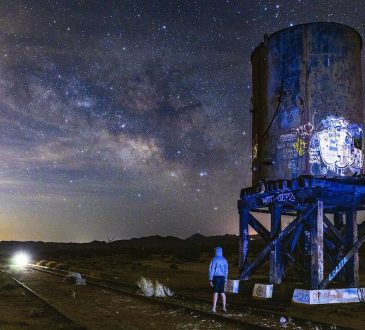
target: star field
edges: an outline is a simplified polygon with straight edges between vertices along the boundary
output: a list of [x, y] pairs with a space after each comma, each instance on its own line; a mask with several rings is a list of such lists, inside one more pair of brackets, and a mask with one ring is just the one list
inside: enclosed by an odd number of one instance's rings
[[0, 3], [0, 208], [1, 240], [85, 241], [102, 240], [112, 236], [119, 239], [160, 234], [185, 237], [198, 232], [207, 235], [239, 232], [236, 205], [240, 188], [250, 185], [250, 143], [251, 51], [263, 40], [263, 36], [296, 24], [317, 21], [332, 21], [350, 25], [364, 35], [365, 5], [364, 1], [226, 1], [222, 0], [200, 1], [25, 1], [13, 0]]

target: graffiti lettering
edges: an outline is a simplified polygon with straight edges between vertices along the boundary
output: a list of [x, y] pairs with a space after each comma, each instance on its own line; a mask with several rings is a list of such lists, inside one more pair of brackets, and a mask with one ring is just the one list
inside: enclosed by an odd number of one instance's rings
[[312, 148], [310, 149], [309, 150], [309, 163], [314, 164], [320, 164], [321, 162], [321, 160], [319, 152], [319, 148]]
[[295, 289], [293, 296], [293, 301], [298, 303], [311, 304], [318, 304], [339, 303], [360, 302], [359, 290], [363, 290], [362, 288], [358, 289], [359, 288], [347, 288], [345, 289], [338, 289], [316, 290], [311, 290]]
[[295, 289], [293, 297], [293, 301], [297, 302], [308, 303], [309, 303], [310, 299], [309, 292], [307, 290], [299, 289]]
[[243, 254], [245, 259], [247, 259], [248, 249], [248, 231], [249, 230], [245, 229], [243, 231]]
[[314, 126], [309, 122], [305, 124], [298, 127], [294, 129], [292, 129], [292, 132], [296, 132], [297, 133], [301, 136], [303, 137], [306, 136], [310, 136], [314, 128]]
[[262, 202], [265, 206], [266, 205], [276, 202], [288, 203], [289, 202], [295, 202], [296, 200], [295, 196], [294, 194], [290, 192], [285, 192], [287, 193], [281, 193], [277, 195], [270, 195], [263, 198], [262, 197]]
[[284, 160], [289, 160], [297, 158], [297, 153], [293, 146], [291, 146], [291, 149], [283, 149], [282, 152], [282, 156]]
[[283, 193], [277, 196], [276, 200], [279, 202], [295, 202], [295, 200], [296, 200], [294, 195], [292, 194], [294, 193], [289, 192], [287, 193]]
[[332, 280], [338, 273], [347, 262], [348, 259], [345, 256], [341, 261], [331, 273], [330, 273], [328, 277], [329, 281], [333, 281]]
[[283, 160], [292, 160], [297, 158], [298, 157], [298, 153], [295, 148], [294, 145], [297, 139], [297, 134], [295, 133], [290, 133], [286, 134], [280, 135], [279, 140], [280, 141], [277, 146], [277, 148]]
[[295, 133], [290, 133], [286, 134], [280, 135], [280, 139], [279, 137], [280, 142], [294, 142], [296, 140], [297, 136], [297, 134]]

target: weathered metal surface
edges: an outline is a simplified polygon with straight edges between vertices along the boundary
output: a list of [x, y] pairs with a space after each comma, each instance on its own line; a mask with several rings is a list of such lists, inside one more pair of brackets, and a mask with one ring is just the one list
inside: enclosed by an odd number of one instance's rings
[[355, 30], [345, 25], [324, 22], [299, 25], [274, 33], [255, 49], [251, 59], [253, 70], [253, 125], [252, 130], [253, 184], [257, 184], [260, 179], [292, 179], [302, 175], [321, 175], [344, 176], [362, 172], [363, 164], [363, 123], [361, 61], [361, 53], [362, 43], [361, 38]]
[[318, 200], [317, 215], [311, 218], [311, 280], [311, 288], [318, 289], [320, 284], [323, 280], [324, 265], [323, 244], [323, 202]]
[[[358, 249], [365, 240], [365, 236], [362, 232], [365, 225], [357, 223], [356, 216], [357, 210], [365, 210], [365, 176], [357, 177], [339, 177], [333, 178], [302, 176], [294, 180], [279, 180], [262, 183], [257, 186], [242, 189], [238, 207], [240, 215], [240, 279], [249, 279], [258, 268], [269, 259], [270, 264], [269, 277], [270, 284], [279, 284], [283, 279], [286, 272], [285, 268], [291, 265], [295, 265], [295, 271], [306, 279], [311, 289], [322, 289], [335, 279], [342, 280], [341, 274], [346, 274], [346, 287], [357, 287], [359, 283], [358, 273], [359, 263]], [[266, 244], [262, 251], [252, 260], [248, 260], [249, 240], [247, 234], [249, 226], [256, 230]], [[259, 211], [271, 212], [271, 226], [270, 231], [250, 213]], [[296, 214], [296, 218], [291, 221], [285, 228], [281, 228], [281, 218], [283, 214]], [[329, 266], [329, 273], [324, 281], [324, 265], [326, 261]], [[333, 221], [328, 218], [328, 214], [334, 215]], [[358, 232], [362, 234], [358, 241]], [[344, 222], [344, 213], [346, 217]]]
[[339, 262], [333, 269], [329, 274], [327, 278], [322, 281], [319, 286], [320, 289], [326, 288], [327, 286], [337, 275], [355, 254], [357, 254], [359, 249], [365, 241], [365, 235], [361, 237], [347, 253]]
[[[240, 231], [239, 238], [240, 236], [239, 245], [239, 253], [240, 257], [239, 262], [239, 269], [241, 275], [246, 267], [247, 267], [248, 263], [248, 255], [249, 249], [248, 251], [249, 243], [249, 235], [248, 228], [250, 216], [249, 210], [246, 208], [240, 208], [239, 206], [239, 213], [240, 217], [239, 230]], [[242, 278], [245, 279], [247, 278]]]
[[[279, 239], [274, 245], [270, 253], [270, 272], [269, 276], [271, 284], [279, 284], [282, 282], [283, 268], [282, 247], [282, 243]], [[273, 239], [281, 232], [281, 205], [276, 203], [270, 207], [271, 211], [271, 225], [270, 238]]]
[[[346, 213], [346, 233], [347, 245], [351, 247], [356, 243], [358, 238], [357, 231], [358, 233], [357, 220], [357, 214], [356, 210], [349, 209]], [[355, 250], [353, 254], [349, 260], [346, 266], [346, 280], [349, 287], [358, 287], [359, 283], [359, 277], [358, 273], [359, 267], [359, 259], [358, 250]]]

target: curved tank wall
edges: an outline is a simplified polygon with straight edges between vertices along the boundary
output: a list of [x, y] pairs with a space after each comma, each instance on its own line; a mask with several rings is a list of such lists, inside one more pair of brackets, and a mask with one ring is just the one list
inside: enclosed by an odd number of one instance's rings
[[251, 59], [253, 76], [252, 143], [252, 156], [253, 184], [257, 184], [260, 179], [292, 179], [304, 174], [324, 176], [344, 176], [362, 173], [363, 163], [363, 125], [361, 55], [362, 41], [360, 35], [352, 28], [340, 24], [320, 22], [294, 26], [270, 35], [253, 51]]

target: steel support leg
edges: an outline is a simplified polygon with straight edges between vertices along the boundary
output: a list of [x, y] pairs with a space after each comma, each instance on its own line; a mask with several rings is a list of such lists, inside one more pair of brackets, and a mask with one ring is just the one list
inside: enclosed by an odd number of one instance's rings
[[[357, 214], [356, 210], [352, 209], [347, 211], [346, 212], [346, 238], [349, 249], [356, 243], [357, 239]], [[358, 272], [359, 268], [359, 258], [357, 250], [348, 262], [346, 266], [346, 281], [348, 287], [359, 287], [359, 276]]]
[[[270, 274], [269, 278], [271, 284], [280, 284], [282, 281], [283, 268], [282, 251], [282, 243], [279, 239], [274, 245], [270, 253]], [[271, 227], [270, 238], [272, 239], [276, 237], [280, 233], [281, 229], [281, 205], [275, 204], [270, 207], [271, 215]]]
[[[239, 255], [239, 271], [240, 277], [243, 272], [248, 265], [249, 240], [249, 236], [248, 227], [250, 216], [249, 210], [246, 208], [240, 207], [239, 210], [240, 221], [239, 226], [239, 250], [240, 248]], [[248, 279], [248, 275], [246, 277], [241, 279]]]
[[324, 268], [323, 251], [323, 201], [318, 201], [317, 215], [311, 218], [311, 289], [318, 289], [320, 284], [323, 280], [323, 272]]

